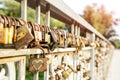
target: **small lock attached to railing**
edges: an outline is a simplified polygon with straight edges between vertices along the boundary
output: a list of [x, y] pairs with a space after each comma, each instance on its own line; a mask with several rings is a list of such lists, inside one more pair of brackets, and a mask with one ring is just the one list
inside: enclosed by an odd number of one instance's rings
[[47, 69], [47, 62], [48, 58], [45, 57], [45, 50], [44, 52], [43, 48], [39, 47], [43, 52], [42, 56], [44, 57], [40, 58], [37, 58], [30, 56], [29, 65], [29, 71], [32, 72], [45, 72]]
[[34, 38], [32, 34], [33, 33], [30, 33], [28, 26], [28, 24], [24, 21], [19, 19], [15, 19], [17, 20], [17, 23], [18, 21], [20, 25], [16, 27], [17, 33], [16, 39], [17, 39], [15, 43], [15, 48], [18, 49], [25, 47], [24, 46], [29, 44]]
[[81, 70], [81, 66], [80, 63], [76, 66], [76, 70], [79, 71]]
[[48, 48], [52, 51], [56, 48], [58, 44], [57, 40], [57, 36], [56, 38], [54, 31], [52, 31], [49, 27], [45, 26], [43, 28], [42, 35], [43, 37], [41, 38], [43, 38], [41, 42], [40, 43], [41, 47], [46, 48]]

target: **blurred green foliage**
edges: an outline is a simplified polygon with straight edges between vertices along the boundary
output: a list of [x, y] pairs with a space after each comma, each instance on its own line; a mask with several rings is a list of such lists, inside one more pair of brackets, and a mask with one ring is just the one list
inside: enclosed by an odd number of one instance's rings
[[[0, 14], [1, 14], [13, 17], [20, 18], [20, 12], [21, 14], [20, 7], [20, 3], [19, 3], [14, 0], [5, 0], [4, 3], [5, 1], [4, 5], [5, 3], [5, 8], [1, 9], [0, 10]], [[57, 20], [53, 18], [50, 18], [50, 27], [54, 28], [54, 27], [58, 29], [65, 29], [65, 24], [64, 23]], [[33, 22], [37, 21], [36, 20], [35, 17], [36, 19], [36, 15], [35, 10], [29, 7], [27, 7], [27, 20]], [[40, 15], [41, 17], [40, 23], [41, 25], [45, 25], [45, 15], [41, 13]]]

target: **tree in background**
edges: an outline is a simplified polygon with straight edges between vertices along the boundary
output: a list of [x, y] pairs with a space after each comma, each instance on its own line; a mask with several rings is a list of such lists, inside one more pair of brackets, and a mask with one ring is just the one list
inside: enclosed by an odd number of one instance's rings
[[107, 28], [109, 28], [113, 21], [112, 13], [111, 12], [109, 13], [106, 11], [104, 6], [103, 5], [99, 7], [98, 8], [96, 4], [91, 5], [93, 6], [86, 6], [85, 11], [84, 9], [84, 14], [82, 15], [85, 20], [89, 23], [98, 31], [102, 34], [104, 34]]

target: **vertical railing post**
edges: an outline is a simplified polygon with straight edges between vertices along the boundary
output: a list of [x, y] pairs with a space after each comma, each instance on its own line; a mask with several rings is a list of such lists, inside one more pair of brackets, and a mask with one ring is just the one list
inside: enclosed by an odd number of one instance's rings
[[8, 62], [6, 63], [7, 69], [6, 73], [7, 72], [8, 72], [7, 77], [8, 75], [8, 80], [16, 80], [16, 73], [15, 62]]
[[40, 0], [36, 0], [36, 23], [40, 24], [40, 19], [41, 9]]
[[50, 4], [46, 4], [46, 13], [45, 24], [46, 26], [50, 26]]
[[[94, 74], [95, 70], [94, 72], [94, 66], [95, 68], [94, 64], [95, 58], [94, 60], [95, 54], [94, 56], [95, 52], [94, 45], [91, 50], [91, 55], [90, 53], [91, 59], [90, 65], [91, 73], [91, 80], [94, 80], [95, 78]], [[95, 40], [95, 34], [93, 32], [91, 35], [91, 41], [94, 42]]]
[[[50, 27], [50, 4], [47, 3], [46, 6], [46, 11], [45, 24], [46, 26]], [[52, 68], [50, 66], [52, 65], [47, 65], [47, 70], [48, 71], [44, 72], [44, 80], [49, 80], [48, 76], [49, 78], [49, 68]]]
[[[75, 51], [73, 62], [74, 66], [73, 64], [74, 68], [76, 68], [77, 60], [77, 51]], [[78, 29], [77, 25], [78, 24], [74, 25], [74, 35], [77, 35], [78, 31], [77, 33], [77, 27]], [[75, 80], [77, 80], [77, 73], [74, 73], [73, 78]]]
[[[78, 71], [77, 74], [77, 80], [81, 80], [80, 77], [80, 71]], [[79, 60], [80, 56], [79, 58], [79, 53], [77, 53], [77, 65], [78, 65], [80, 61], [79, 62], [80, 58]], [[78, 32], [77, 35], [80, 36], [80, 26], [78, 26], [77, 31]]]
[[[25, 76], [26, 66], [26, 57], [24, 55], [24, 59], [18, 62], [18, 80], [25, 80]], [[27, 0], [21, 0], [21, 19], [25, 20], [26, 22], [27, 20]]]
[[[94, 60], [95, 56], [95, 50], [94, 46], [92, 46], [90, 52], [91, 61], [90, 62], [90, 66], [91, 76], [90, 74], [91, 80], [95, 80], [95, 75], [94, 66], [95, 68], [94, 64], [95, 58]], [[86, 32], [86, 38], [88, 39], [93, 43], [95, 40], [95, 34], [93, 33]]]
[[23, 56], [23, 60], [22, 58], [18, 63], [18, 79], [16, 80], [25, 80], [25, 76], [26, 64], [26, 56]]
[[80, 36], [80, 27], [78, 25], [78, 36]]
[[[40, 24], [40, 15], [41, 11], [40, 0], [36, 0], [36, 23]], [[39, 72], [35, 72], [34, 75], [34, 80], [39, 80]], [[39, 58], [39, 55], [36, 55], [37, 58]]]
[[74, 32], [76, 36], [78, 33], [78, 27], [76, 23], [75, 28], [75, 32]]
[[27, 0], [21, 0], [21, 18], [26, 21], [27, 19]]
[[[73, 23], [71, 25], [71, 34], [74, 34], [74, 29], [75, 31], [74, 26], [74, 20]], [[70, 80], [74, 80], [74, 75], [73, 73]], [[74, 56], [73, 58], [73, 67], [74, 65]]]
[[74, 34], [74, 21], [71, 25], [71, 33]]

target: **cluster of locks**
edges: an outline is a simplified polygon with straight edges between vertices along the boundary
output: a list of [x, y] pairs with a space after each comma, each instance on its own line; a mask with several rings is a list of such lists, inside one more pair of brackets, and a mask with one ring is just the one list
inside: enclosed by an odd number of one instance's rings
[[[52, 67], [52, 69], [50, 71], [49, 76], [49, 80], [73, 80], [73, 75], [77, 75], [78, 74], [79, 79], [83, 79], [86, 80], [90, 79], [90, 68], [88, 68], [88, 64], [90, 67], [90, 62], [91, 58], [90, 57], [84, 58], [83, 59], [83, 55], [81, 56], [79, 56], [79, 59], [77, 60], [76, 64], [73, 64], [75, 60], [75, 57], [78, 57], [78, 56], [74, 56], [74, 54], [66, 54], [59, 56], [55, 56], [55, 57], [51, 59], [53, 59], [53, 63], [51, 63]], [[82, 54], [78, 54], [80, 55], [81, 55]], [[57, 62], [54, 62], [55, 61]]]
[[82, 37], [75, 35], [72, 34], [61, 30], [51, 29], [50, 28], [46, 26], [42, 26], [36, 23], [29, 22], [25, 22], [24, 20], [14, 18], [2, 15], [0, 15], [0, 43], [3, 48], [14, 48], [18, 49], [25, 48], [24, 46], [27, 46], [27, 48], [31, 48], [35, 47], [39, 45], [46, 48], [46, 47], [50, 49], [52, 51], [57, 47], [63, 47], [61, 48], [68, 47], [77, 47], [86, 46], [84, 45], [89, 46], [90, 41], [83, 37]]
[[[49, 53], [55, 49], [56, 48], [63, 48], [72, 47], [77, 48], [78, 51], [82, 49], [81, 48], [89, 46], [95, 47], [94, 48], [99, 50], [101, 46], [101, 44], [97, 41], [93, 42], [89, 40], [86, 38], [69, 33], [61, 30], [53, 29], [52, 29], [47, 26], [43, 26], [36, 23], [29, 22], [23, 21], [25, 20], [10, 17], [2, 15], [0, 15], [0, 48], [13, 48], [17, 49], [28, 48], [36, 48], [41, 49], [42, 53], [41, 58], [37, 58], [33, 55], [30, 56], [29, 63], [29, 71], [32, 72], [43, 72], [47, 70], [48, 61], [50, 61], [50, 58], [48, 59], [45, 54], [46, 53], [45, 49], [47, 49], [48, 53]], [[86, 63], [87, 64], [90, 64], [91, 57], [90, 56], [86, 58], [84, 56], [80, 55], [78, 56], [81, 57], [78, 64], [76, 64], [76, 68], [72, 65], [63, 62], [63, 63], [57, 65], [54, 69], [54, 77], [51, 71], [50, 78], [50, 80], [67, 80], [65, 79], [69, 78], [70, 74], [75, 73], [75, 74], [80, 71], [82, 71], [83, 72], [82, 77], [86, 79], [84, 80], [90, 79], [90, 69], [85, 68]], [[95, 56], [96, 58], [95, 62], [95, 66], [97, 67], [99, 66], [98, 63], [100, 63], [102, 60], [102, 58], [100, 54], [96, 54]], [[82, 64], [83, 62], [83, 66]]]

